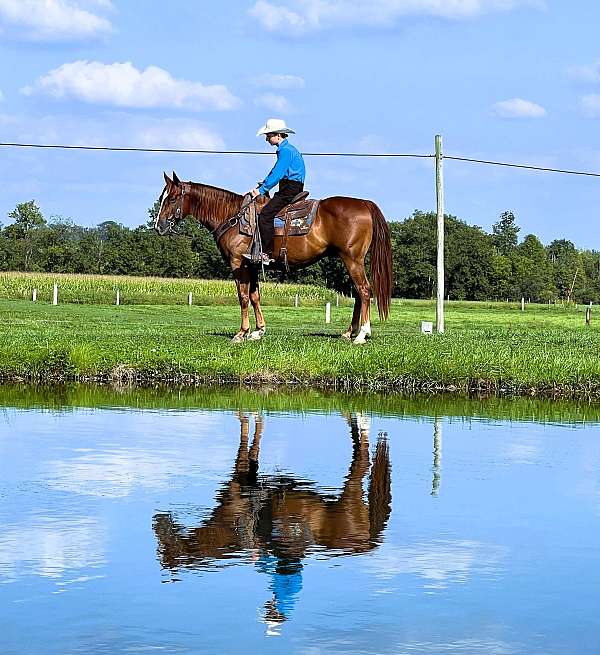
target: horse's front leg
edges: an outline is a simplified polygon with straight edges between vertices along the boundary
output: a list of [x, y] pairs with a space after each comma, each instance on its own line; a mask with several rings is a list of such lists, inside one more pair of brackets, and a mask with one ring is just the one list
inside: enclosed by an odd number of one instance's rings
[[250, 331], [250, 325], [248, 309], [249, 301], [250, 275], [246, 268], [239, 268], [234, 272], [241, 312], [241, 325], [240, 329], [232, 339], [232, 343], [241, 343], [246, 339]]
[[260, 305], [260, 292], [258, 278], [258, 271], [254, 270], [251, 274], [250, 287], [250, 301], [252, 304], [254, 310], [256, 322], [256, 330], [251, 333], [248, 338], [254, 340], [260, 339], [264, 336], [266, 328], [265, 320]]

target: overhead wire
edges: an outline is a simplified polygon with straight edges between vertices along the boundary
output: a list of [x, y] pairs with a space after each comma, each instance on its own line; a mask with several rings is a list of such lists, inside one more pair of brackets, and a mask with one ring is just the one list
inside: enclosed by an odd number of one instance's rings
[[[226, 155], [273, 155], [269, 152], [249, 150], [180, 149], [176, 148], [122, 147], [31, 143], [1, 142], [0, 147], [77, 150], [90, 151], [165, 153], [174, 154], [203, 154]], [[600, 172], [585, 171], [548, 167], [517, 163], [455, 156], [451, 155], [443, 155], [442, 159], [513, 168], [545, 172], [593, 177], [600, 177]], [[322, 157], [388, 158], [404, 158], [435, 159], [435, 154], [411, 153], [370, 153], [348, 152], [303, 152], [303, 156]]]

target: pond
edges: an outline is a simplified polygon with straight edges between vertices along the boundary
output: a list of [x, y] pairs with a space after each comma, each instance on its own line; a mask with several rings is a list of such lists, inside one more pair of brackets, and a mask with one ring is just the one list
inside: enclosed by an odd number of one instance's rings
[[0, 651], [3, 655], [105, 653], [466, 653], [596, 653], [600, 652], [600, 406], [520, 399], [375, 396], [221, 390], [116, 390], [88, 387], [45, 388], [0, 386]]

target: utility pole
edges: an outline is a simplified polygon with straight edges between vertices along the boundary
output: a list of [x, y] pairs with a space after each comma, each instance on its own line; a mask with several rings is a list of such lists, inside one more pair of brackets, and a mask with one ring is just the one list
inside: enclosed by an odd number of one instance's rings
[[444, 288], [445, 284], [444, 265], [444, 213], [443, 180], [442, 159], [443, 161], [442, 148], [442, 139], [441, 135], [435, 135], [436, 185], [437, 221], [437, 288], [436, 311], [436, 329], [438, 333], [444, 333]]

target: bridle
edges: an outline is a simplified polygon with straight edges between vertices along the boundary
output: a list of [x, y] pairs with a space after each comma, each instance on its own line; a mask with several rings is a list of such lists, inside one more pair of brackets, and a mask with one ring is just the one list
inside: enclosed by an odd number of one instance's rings
[[[241, 217], [251, 205], [255, 204], [259, 196], [257, 196], [244, 203], [243, 203], [239, 211], [212, 230], [211, 232], [217, 243], [225, 233], [238, 224]], [[191, 183], [187, 182], [180, 182], [181, 189], [176, 200], [177, 204], [174, 212], [169, 218], [165, 219], [166, 228], [163, 234], [171, 233], [176, 225], [182, 217], [183, 209], [183, 201], [185, 194], [190, 192], [192, 188]]]
[[[176, 204], [175, 211], [169, 218], [165, 219], [166, 228], [163, 234], [167, 234], [173, 231], [173, 229], [180, 220], [183, 212], [183, 203], [184, 195], [190, 191], [191, 191], [191, 183], [182, 182], [180, 185], [181, 189], [176, 200]], [[156, 222], [158, 222], [158, 218], [157, 216]]]

